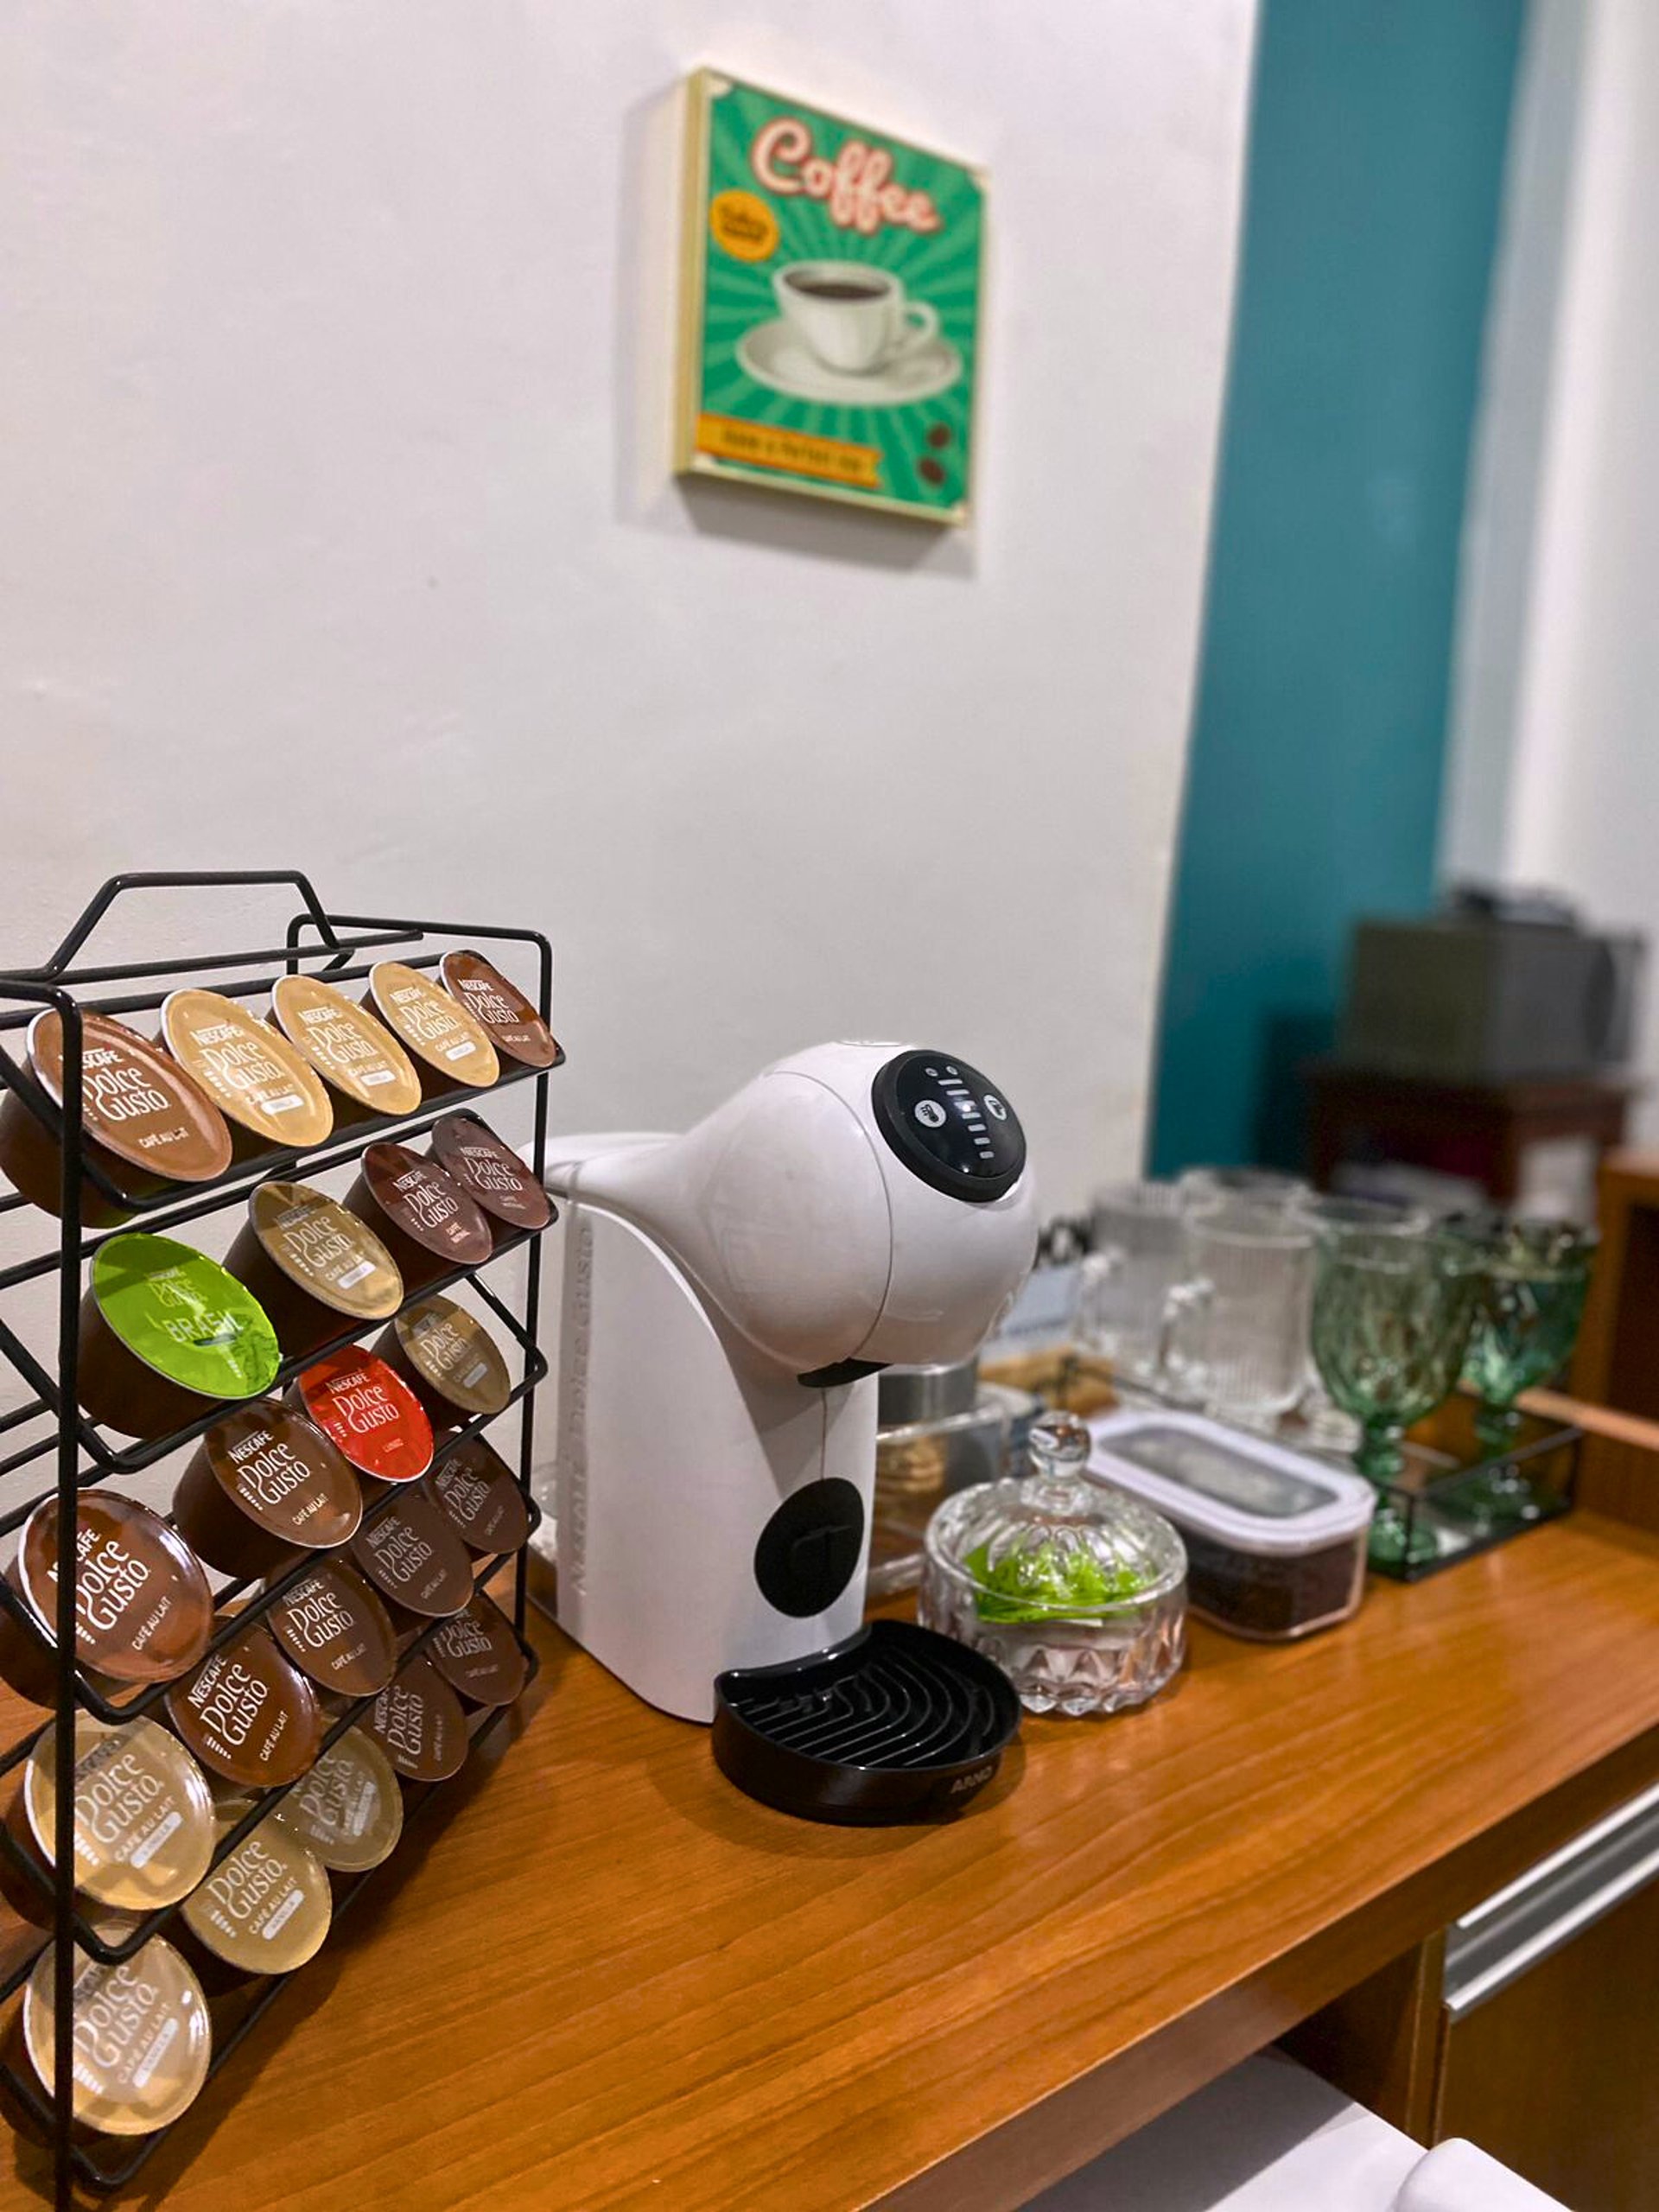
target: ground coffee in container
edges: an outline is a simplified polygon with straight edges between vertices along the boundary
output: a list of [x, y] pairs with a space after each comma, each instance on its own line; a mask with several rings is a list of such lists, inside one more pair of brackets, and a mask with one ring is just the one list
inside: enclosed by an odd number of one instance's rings
[[512, 1702], [523, 1691], [528, 1674], [527, 1658], [507, 1618], [488, 1598], [479, 1592], [463, 1612], [442, 1624], [423, 1649], [431, 1666], [467, 1704], [482, 1708], [496, 1708]]
[[395, 1258], [410, 1290], [456, 1269], [475, 1268], [491, 1256], [494, 1241], [485, 1214], [442, 1169], [404, 1144], [381, 1142], [368, 1146], [362, 1156], [360, 1173], [343, 1201], [346, 1209], [368, 1225]]
[[185, 1902], [181, 1913], [204, 1981], [214, 1991], [248, 1976], [287, 1974], [307, 1963], [318, 1952], [329, 1930], [334, 1900], [327, 1873], [317, 1856], [291, 1829], [267, 1817], [225, 1859]]
[[462, 1087], [486, 1088], [498, 1082], [500, 1071], [496, 1050], [488, 1035], [466, 1007], [422, 972], [402, 963], [383, 961], [371, 969], [366, 1001], [415, 1058], [424, 1096], [439, 1097]]
[[209, 1773], [245, 1789], [267, 1789], [294, 1780], [313, 1764], [325, 1729], [314, 1688], [290, 1663], [263, 1626], [256, 1624], [211, 1654], [188, 1679], [171, 1688], [164, 1700], [168, 1720], [191, 1753]]
[[309, 1775], [279, 1802], [273, 1817], [302, 1840], [330, 1872], [345, 1874], [362, 1873], [385, 1862], [397, 1846], [403, 1827], [403, 1800], [397, 1777], [382, 1745], [359, 1726], [348, 1730], [318, 1761]]
[[367, 1351], [353, 1348], [325, 1357], [302, 1371], [289, 1393], [290, 1402], [326, 1433], [356, 1471], [374, 1484], [418, 1481], [431, 1465], [435, 1444], [429, 1419], [411, 1390], [382, 1358]]
[[430, 1156], [493, 1220], [498, 1241], [503, 1233], [540, 1230], [555, 1217], [551, 1199], [530, 1167], [476, 1116], [465, 1111], [445, 1116], [431, 1130]]
[[415, 1066], [401, 1044], [372, 1014], [317, 977], [294, 975], [277, 979], [271, 994], [272, 1016], [281, 1033], [332, 1088], [337, 1097], [337, 1118], [346, 1123], [373, 1115], [397, 1118], [415, 1112], [421, 1101], [421, 1083]]
[[234, 1411], [205, 1433], [175, 1489], [174, 1522], [202, 1559], [222, 1573], [238, 1580], [271, 1573], [297, 1550], [324, 1551], [348, 1541], [363, 1517], [359, 1480], [336, 1445], [310, 1421], [275, 1399], [262, 1399]]
[[245, 1157], [275, 1147], [300, 1151], [321, 1146], [333, 1132], [334, 1111], [327, 1090], [311, 1065], [283, 1035], [234, 1000], [211, 990], [191, 988], [174, 992], [161, 1007], [162, 1036], [169, 1052], [216, 1103], [231, 1124], [237, 1156]]
[[565, 1055], [531, 1001], [491, 963], [474, 950], [450, 951], [440, 961], [438, 972], [444, 988], [469, 1012], [499, 1051], [520, 1064], [543, 1070], [561, 1064]]
[[378, 1693], [393, 1678], [398, 1660], [397, 1631], [381, 1599], [354, 1568], [340, 1560], [328, 1560], [289, 1588], [265, 1615], [266, 1626], [285, 1656], [320, 1688], [334, 1696], [350, 1700]]
[[249, 1198], [248, 1215], [227, 1255], [226, 1268], [257, 1297], [272, 1322], [285, 1357], [300, 1356], [366, 1323], [386, 1319], [404, 1302], [404, 1285], [397, 1263], [372, 1228], [323, 1192], [306, 1185], [275, 1179], [260, 1185]]
[[377, 1352], [409, 1383], [437, 1428], [456, 1427], [473, 1417], [498, 1415], [510, 1402], [513, 1383], [505, 1358], [483, 1322], [450, 1299], [435, 1294], [402, 1312], [376, 1344]]
[[457, 1695], [424, 1658], [417, 1656], [407, 1662], [394, 1681], [375, 1700], [360, 1725], [384, 1751], [396, 1773], [411, 1782], [429, 1783], [449, 1778], [464, 1763], [470, 1745], [465, 1717]]
[[470, 1552], [481, 1558], [516, 1553], [528, 1539], [532, 1520], [524, 1492], [504, 1460], [480, 1435], [458, 1441], [432, 1471], [425, 1487]]
[[[76, 1511], [76, 1662], [104, 1689], [119, 1684], [146, 1684], [174, 1679], [200, 1662], [213, 1629], [213, 1597], [201, 1565], [186, 1541], [156, 1513], [118, 1491], [88, 1489], [79, 1493]], [[0, 1608], [0, 1676], [35, 1704], [54, 1703], [59, 1551], [59, 1503], [54, 1495], [41, 1501], [26, 1521], [6, 1576], [26, 1615], [40, 1630], [45, 1649], [8, 1608]]]
[[[88, 1012], [82, 1018], [83, 1156], [119, 1190], [137, 1198], [154, 1195], [169, 1184], [196, 1185], [226, 1173], [232, 1160], [231, 1133], [213, 1101], [160, 1047], [119, 1021]], [[9, 1085], [0, 1097], [0, 1169], [16, 1189], [50, 1214], [60, 1211], [61, 1157], [58, 1141]], [[48, 1008], [34, 1018], [28, 1033], [29, 1070], [53, 1104], [62, 1105], [64, 1042], [61, 1015]], [[83, 1218], [91, 1226], [116, 1225], [130, 1215], [90, 1185], [83, 1185]]]
[[474, 1589], [472, 1558], [456, 1533], [429, 1497], [420, 1490], [404, 1493], [360, 1529], [351, 1548], [353, 1562], [388, 1605], [394, 1628], [401, 1634], [461, 1612], [471, 1600]]
[[[166, 2128], [187, 2110], [207, 2077], [213, 2037], [205, 1996], [196, 1975], [172, 1944], [158, 1936], [123, 1964], [105, 1965], [76, 1950], [72, 2001], [76, 2031], [72, 2082], [72, 2113], [79, 2126], [108, 2136], [135, 2137]], [[54, 2080], [54, 1953], [48, 1943], [34, 1965], [6, 2045], [6, 2058], [49, 2101]], [[33, 2124], [20, 2113], [20, 2124], [33, 2133]]]
[[97, 1248], [80, 1314], [79, 1398], [92, 1420], [130, 1437], [151, 1440], [191, 1423], [224, 1402], [257, 1396], [270, 1388], [282, 1362], [272, 1323], [251, 1294], [224, 1268], [198, 1251], [167, 1237], [129, 1231]]
[[[182, 1743], [145, 1716], [109, 1726], [81, 1712], [75, 1720], [73, 1879], [79, 1893], [102, 1906], [138, 1915], [178, 1902], [197, 1885], [207, 1870], [215, 1836], [213, 1802], [206, 1778]], [[55, 1724], [45, 1731], [31, 1751], [5, 1823], [26, 1859], [48, 1878], [55, 1857]], [[53, 1895], [0, 1853], [0, 1889], [25, 1918], [42, 1927], [52, 1923]]]

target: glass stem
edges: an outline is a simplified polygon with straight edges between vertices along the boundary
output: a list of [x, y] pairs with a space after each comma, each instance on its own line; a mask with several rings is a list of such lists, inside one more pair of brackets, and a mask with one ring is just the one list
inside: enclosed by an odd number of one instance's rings
[[1491, 1455], [1507, 1453], [1522, 1426], [1522, 1417], [1518, 1408], [1513, 1405], [1483, 1399], [1477, 1411], [1474, 1423], [1477, 1437]]
[[1361, 1440], [1353, 1457], [1359, 1471], [1376, 1485], [1382, 1488], [1396, 1481], [1405, 1464], [1399, 1425], [1388, 1418], [1363, 1421]]

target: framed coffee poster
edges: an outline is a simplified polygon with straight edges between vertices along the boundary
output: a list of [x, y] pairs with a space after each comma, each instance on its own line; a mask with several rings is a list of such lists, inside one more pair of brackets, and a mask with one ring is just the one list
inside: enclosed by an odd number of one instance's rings
[[974, 167], [707, 69], [690, 79], [677, 467], [950, 524], [968, 518], [982, 276], [987, 180]]

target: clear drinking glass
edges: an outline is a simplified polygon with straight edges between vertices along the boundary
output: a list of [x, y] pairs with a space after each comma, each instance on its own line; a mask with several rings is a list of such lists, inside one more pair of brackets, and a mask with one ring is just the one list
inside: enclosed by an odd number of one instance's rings
[[1159, 1368], [1166, 1395], [1248, 1426], [1270, 1425], [1299, 1401], [1306, 1386], [1306, 1351], [1315, 1249], [1313, 1228], [1282, 1206], [1224, 1199], [1188, 1206], [1184, 1224], [1185, 1277], [1168, 1294]]
[[[1316, 1236], [1325, 1228], [1370, 1230], [1383, 1236], [1422, 1236], [1432, 1224], [1427, 1209], [1403, 1202], [1319, 1192], [1306, 1186], [1290, 1204], [1299, 1217], [1311, 1223]], [[1319, 1449], [1351, 1455], [1360, 1442], [1359, 1423], [1332, 1401], [1314, 1360], [1310, 1342], [1307, 1358], [1306, 1385], [1298, 1409], [1310, 1444]]]
[[1115, 1185], [1097, 1198], [1090, 1217], [1093, 1249], [1082, 1262], [1073, 1332], [1080, 1344], [1111, 1362], [1115, 1381], [1133, 1389], [1154, 1390], [1159, 1387], [1159, 1358], [1168, 1294], [1184, 1273], [1184, 1200], [1178, 1185], [1140, 1180]]
[[[1382, 1488], [1397, 1480], [1404, 1466], [1403, 1432], [1442, 1403], [1458, 1380], [1480, 1290], [1479, 1259], [1467, 1244], [1436, 1232], [1412, 1235], [1332, 1224], [1321, 1230], [1313, 1308], [1312, 1343], [1319, 1370], [1334, 1403], [1359, 1421], [1362, 1439], [1353, 1458], [1361, 1472]], [[1408, 1537], [1403, 1516], [1385, 1497], [1372, 1524], [1371, 1556], [1391, 1562], [1403, 1554]], [[1418, 1547], [1427, 1555], [1436, 1548], [1432, 1535], [1424, 1530]]]
[[[1480, 1398], [1474, 1427], [1480, 1441], [1493, 1456], [1510, 1451], [1522, 1420], [1515, 1402], [1522, 1392], [1548, 1379], [1570, 1357], [1581, 1320], [1598, 1241], [1595, 1230], [1570, 1223], [1488, 1214], [1455, 1217], [1446, 1224], [1448, 1234], [1469, 1243], [1478, 1260], [1481, 1284], [1461, 1374], [1464, 1385]], [[1516, 1521], [1537, 1518], [1541, 1502], [1521, 1467], [1503, 1464], [1459, 1491], [1459, 1510], [1495, 1520]]]

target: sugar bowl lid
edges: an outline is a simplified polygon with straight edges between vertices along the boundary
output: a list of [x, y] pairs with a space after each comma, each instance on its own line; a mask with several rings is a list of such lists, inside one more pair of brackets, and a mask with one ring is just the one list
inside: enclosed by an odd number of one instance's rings
[[950, 1568], [972, 1584], [982, 1618], [1092, 1621], [1119, 1605], [1144, 1604], [1179, 1586], [1187, 1572], [1185, 1548], [1176, 1529], [1162, 1515], [1126, 1495], [1087, 1478], [1090, 1435], [1085, 1422], [1069, 1413], [1049, 1413], [1033, 1424], [1028, 1438], [1031, 1474], [960, 1491], [939, 1509], [928, 1529], [928, 1548]]

